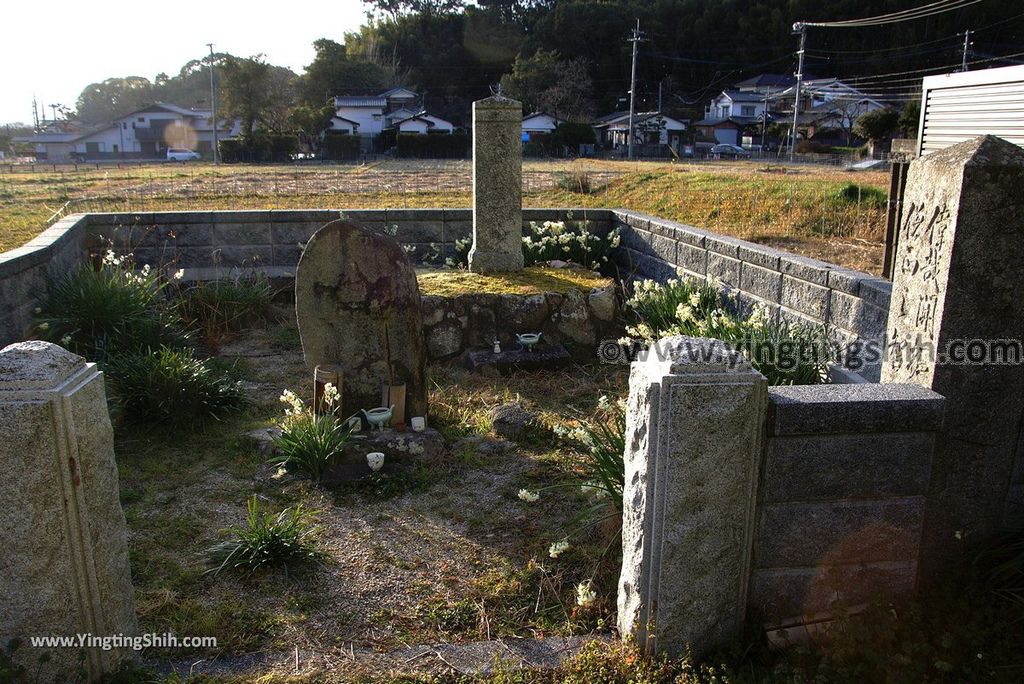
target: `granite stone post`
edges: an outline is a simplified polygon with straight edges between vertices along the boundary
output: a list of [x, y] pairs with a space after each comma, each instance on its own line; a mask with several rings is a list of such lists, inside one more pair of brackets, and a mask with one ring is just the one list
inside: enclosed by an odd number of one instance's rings
[[[128, 555], [126, 525], [119, 499], [112, 430], [106, 403], [103, 378], [94, 365], [54, 344], [34, 341], [14, 344], [0, 350], [0, 466], [6, 475], [0, 483], [0, 540], [5, 548], [0, 560], [0, 644], [18, 636], [25, 645], [14, 653], [15, 661], [34, 672], [43, 649], [29, 647], [29, 637], [90, 635], [95, 638], [136, 634], [137, 627]], [[114, 669], [122, 660], [132, 657], [132, 650], [89, 647], [52, 649], [39, 681], [75, 681], [81, 661], [90, 680]]]
[[520, 271], [524, 265], [522, 250], [522, 151], [521, 147], [522, 103], [498, 95], [473, 103], [473, 243], [468, 256], [469, 270], [475, 272]]
[[1024, 331], [1024, 298], [1021, 287], [1024, 270], [1024, 149], [993, 136], [982, 136], [917, 159], [910, 164], [900, 224], [888, 328], [889, 354], [882, 373], [882, 382], [909, 382], [932, 389], [946, 398], [946, 424], [939, 436], [926, 506], [922, 546], [922, 578], [934, 577], [957, 552], [1008, 522], [1023, 522], [1024, 472], [1022, 429], [1024, 422], [1024, 365], [1004, 362], [1019, 354]]
[[766, 378], [754, 371], [741, 354], [728, 349], [723, 342], [700, 338], [674, 337], [661, 340], [653, 351], [632, 364], [626, 426], [623, 557], [618, 596], [619, 633], [635, 638], [642, 648], [678, 656], [688, 645], [697, 657], [739, 633], [745, 617], [755, 521], [755, 508], [767, 408]]

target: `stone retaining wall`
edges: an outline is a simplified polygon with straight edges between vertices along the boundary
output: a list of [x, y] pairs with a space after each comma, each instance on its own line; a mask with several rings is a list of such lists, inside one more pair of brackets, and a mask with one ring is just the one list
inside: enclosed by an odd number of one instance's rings
[[429, 360], [437, 360], [453, 357], [475, 346], [490, 346], [496, 337], [506, 349], [515, 342], [515, 333], [543, 331], [545, 341], [556, 343], [561, 342], [580, 360], [593, 361], [596, 346], [602, 339], [617, 338], [621, 333], [620, 312], [614, 285], [589, 291], [571, 290], [565, 294], [549, 293], [531, 295], [468, 294], [451, 297], [423, 295], [423, 322]]
[[[615, 259], [625, 276], [663, 281], [681, 276], [718, 280], [739, 292], [742, 305], [762, 304], [785, 319], [826, 325], [835, 340], [844, 345], [884, 340], [891, 292], [891, 282], [867, 274], [753, 243], [713, 233], [691, 226], [632, 211], [614, 210], [612, 226], [622, 229], [622, 242]], [[880, 364], [874, 363], [861, 367], [853, 363], [853, 368], [872, 381], [880, 378]]]
[[910, 593], [915, 589], [924, 508], [936, 435], [942, 424], [944, 399], [932, 391], [912, 385], [861, 384], [770, 388], [766, 445], [757, 513], [749, 605], [752, 615], [773, 625], [794, 618], [828, 614], [839, 604], [854, 605], [882, 596]]

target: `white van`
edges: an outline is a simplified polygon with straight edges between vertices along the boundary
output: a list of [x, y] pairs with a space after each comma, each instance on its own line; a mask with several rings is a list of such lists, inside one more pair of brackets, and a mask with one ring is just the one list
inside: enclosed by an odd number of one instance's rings
[[197, 152], [191, 150], [180, 148], [167, 148], [167, 161], [186, 161], [197, 160], [201, 158], [201, 155]]

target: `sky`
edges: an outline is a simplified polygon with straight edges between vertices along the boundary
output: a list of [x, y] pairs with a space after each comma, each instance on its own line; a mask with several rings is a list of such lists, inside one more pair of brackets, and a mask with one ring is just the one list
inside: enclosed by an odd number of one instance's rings
[[365, 19], [365, 5], [359, 0], [290, 0], [272, 3], [180, 2], [112, 2], [108, 0], [50, 0], [45, 6], [23, 0], [5, 2], [0, 40], [0, 124], [18, 122], [31, 123], [33, 93], [41, 105], [63, 104], [73, 108], [78, 95], [86, 85], [113, 77], [143, 76], [152, 80], [160, 71], [174, 76], [186, 62], [208, 53], [207, 43], [213, 42], [215, 51], [246, 57], [261, 53], [269, 63], [289, 67], [298, 73], [313, 60], [313, 41], [324, 36], [342, 43], [344, 33], [356, 30]]

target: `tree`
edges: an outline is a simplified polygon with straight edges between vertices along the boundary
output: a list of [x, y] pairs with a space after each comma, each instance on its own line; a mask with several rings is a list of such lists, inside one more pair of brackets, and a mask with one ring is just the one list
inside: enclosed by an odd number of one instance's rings
[[328, 129], [335, 111], [333, 106], [329, 104], [316, 105], [303, 104], [295, 106], [291, 113], [291, 124], [298, 134], [301, 141], [309, 150], [315, 153], [319, 151], [323, 133]]
[[880, 109], [863, 113], [856, 121], [853, 127], [853, 132], [858, 136], [874, 142], [891, 137], [899, 125], [900, 114], [895, 111], [887, 109]]
[[386, 15], [394, 22], [401, 16], [407, 14], [447, 14], [462, 10], [465, 6], [464, 0], [362, 0], [371, 7], [370, 14], [379, 13]]
[[107, 123], [152, 103], [154, 99], [153, 84], [146, 78], [138, 76], [130, 76], [122, 78], [109, 78], [100, 83], [90, 84], [82, 91], [77, 100], [78, 117], [86, 124]]
[[379, 92], [385, 88], [386, 80], [386, 71], [381, 67], [371, 62], [349, 59], [346, 46], [322, 37], [313, 43], [315, 54], [313, 62], [307, 66], [299, 85], [300, 98], [303, 103], [312, 106], [322, 105], [335, 95], [354, 94], [367, 94]]
[[910, 138], [916, 138], [918, 133], [921, 110], [921, 100], [913, 100], [906, 104], [899, 117], [899, 128], [904, 136]]
[[585, 59], [562, 60], [556, 51], [538, 50], [529, 58], [518, 57], [514, 63], [511, 72], [502, 77], [501, 84], [504, 91], [510, 96], [523, 102], [526, 109], [532, 111], [545, 111], [560, 118], [580, 120], [589, 118], [593, 114], [592, 84]]
[[263, 60], [262, 54], [247, 58], [230, 57], [223, 62], [222, 69], [223, 112], [227, 118], [241, 118], [241, 132], [243, 139], [250, 140], [257, 125], [264, 125], [272, 130], [277, 130], [288, 119], [283, 111], [291, 102], [290, 79], [280, 72], [280, 68], [271, 66]]

